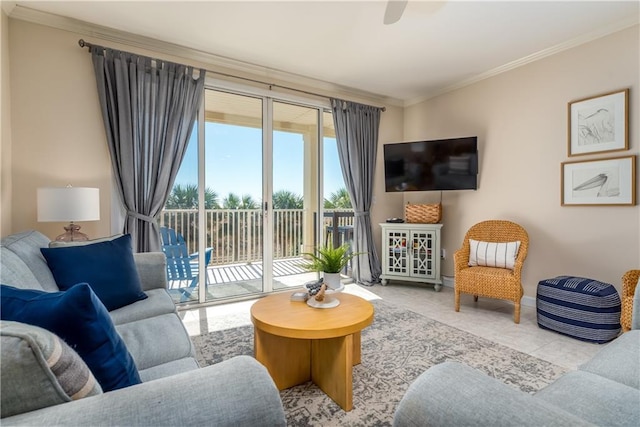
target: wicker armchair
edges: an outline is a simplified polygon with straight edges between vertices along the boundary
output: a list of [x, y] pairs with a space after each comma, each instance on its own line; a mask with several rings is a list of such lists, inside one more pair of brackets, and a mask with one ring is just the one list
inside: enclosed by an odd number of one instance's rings
[[640, 270], [629, 270], [622, 276], [622, 298], [621, 317], [620, 321], [623, 332], [628, 332], [631, 328], [633, 309], [633, 303], [634, 293], [640, 277]]
[[[514, 321], [517, 325], [520, 321], [521, 301], [523, 293], [521, 281], [521, 271], [527, 254], [529, 242], [528, 234], [524, 228], [513, 222], [502, 220], [488, 220], [477, 224], [471, 227], [465, 236], [462, 248], [455, 252], [454, 256], [455, 274], [455, 312], [460, 311], [460, 293], [472, 294], [477, 302], [478, 296], [514, 301], [515, 306]], [[499, 268], [479, 266], [469, 267], [470, 245], [469, 239], [494, 243], [520, 241], [521, 243], [515, 261], [514, 269]]]

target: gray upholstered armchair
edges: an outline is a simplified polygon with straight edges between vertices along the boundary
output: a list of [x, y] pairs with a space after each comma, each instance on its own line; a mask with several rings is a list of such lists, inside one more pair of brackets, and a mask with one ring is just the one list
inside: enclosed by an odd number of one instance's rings
[[446, 362], [430, 368], [414, 381], [399, 404], [395, 414], [394, 423], [395, 427], [414, 426], [536, 426], [597, 425], [637, 426], [640, 419], [640, 310], [640, 286], [637, 286], [633, 300], [633, 316], [631, 330], [603, 347], [595, 356], [576, 371], [569, 372], [533, 395], [518, 390], [465, 365], [454, 362]]

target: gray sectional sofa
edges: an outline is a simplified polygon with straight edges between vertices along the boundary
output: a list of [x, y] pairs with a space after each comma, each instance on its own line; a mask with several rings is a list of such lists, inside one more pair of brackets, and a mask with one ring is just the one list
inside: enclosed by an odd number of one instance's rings
[[[165, 257], [162, 253], [133, 254], [143, 289], [148, 298], [109, 312], [117, 331], [124, 341], [138, 369], [142, 383], [125, 388], [2, 418], [1, 425], [10, 425], [208, 425], [225, 426], [286, 425], [285, 418], [279, 393], [265, 368], [252, 358], [240, 356], [212, 366], [200, 368], [194, 356], [194, 348], [166, 288]], [[0, 243], [0, 283], [14, 287], [52, 291], [59, 291], [40, 249], [49, 245], [49, 238], [36, 231], [29, 231], [5, 237]], [[1, 364], [3, 393], [10, 389], [8, 385], [20, 380], [10, 367], [10, 346], [15, 342], [3, 335]]]
[[632, 330], [623, 334], [605, 346], [590, 360], [575, 371], [568, 372], [554, 382], [533, 395], [522, 392], [465, 365], [453, 362], [449, 362], [434, 366], [421, 375], [409, 388], [396, 410], [394, 426], [568, 426], [587, 425], [610, 426], [640, 426], [640, 286], [637, 285], [634, 300]]

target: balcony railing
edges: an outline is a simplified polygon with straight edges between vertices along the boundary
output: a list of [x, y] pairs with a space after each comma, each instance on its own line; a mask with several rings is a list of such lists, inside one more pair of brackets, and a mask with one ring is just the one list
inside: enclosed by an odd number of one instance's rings
[[[262, 209], [215, 209], [205, 211], [206, 242], [204, 246], [214, 248], [210, 265], [220, 265], [262, 261], [263, 235]], [[301, 257], [304, 244], [315, 246], [318, 239], [313, 236], [306, 236], [309, 242], [304, 241], [304, 221], [305, 211], [301, 209], [274, 209], [274, 226], [273, 259]], [[190, 253], [198, 251], [198, 210], [168, 209], [162, 212], [160, 219], [160, 226], [173, 228], [184, 237]], [[338, 237], [338, 227], [353, 227], [353, 210], [337, 209], [324, 211], [323, 228], [327, 236]], [[326, 236], [321, 236], [323, 242]]]

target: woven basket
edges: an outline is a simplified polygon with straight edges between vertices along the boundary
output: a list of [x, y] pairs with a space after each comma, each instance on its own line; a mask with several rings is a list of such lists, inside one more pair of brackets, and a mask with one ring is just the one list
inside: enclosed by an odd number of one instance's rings
[[436, 204], [409, 204], [405, 205], [405, 219], [407, 223], [426, 223], [430, 224], [439, 223], [442, 213], [442, 207], [440, 203]]

